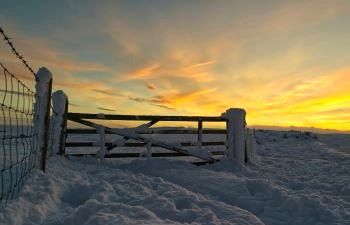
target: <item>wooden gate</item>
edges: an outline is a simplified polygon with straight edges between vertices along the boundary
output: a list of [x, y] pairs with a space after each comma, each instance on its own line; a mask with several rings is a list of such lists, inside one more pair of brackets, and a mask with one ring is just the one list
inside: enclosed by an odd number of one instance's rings
[[[77, 113], [68, 113], [68, 98], [62, 91], [58, 91], [53, 94], [53, 108], [58, 112], [52, 116], [51, 120], [55, 122], [51, 134], [51, 154], [56, 153], [71, 156], [77, 156], [91, 154], [86, 152], [81, 153], [73, 152], [66, 153], [66, 147], [70, 148], [83, 147], [99, 147], [99, 151], [91, 155], [97, 155], [101, 158], [134, 157], [139, 157], [141, 153], [129, 152], [110, 152], [117, 147], [146, 147], [147, 151], [142, 153], [148, 157], [170, 157], [189, 156], [201, 159], [203, 163], [212, 163], [218, 160], [213, 156], [220, 155], [224, 155], [228, 158], [240, 164], [254, 161], [255, 149], [255, 138], [253, 133], [246, 129], [246, 113], [244, 109], [238, 108], [231, 108], [227, 110], [219, 116], [164, 116], [142, 115], [121, 115], [99, 114]], [[170, 143], [145, 136], [148, 134], [197, 134], [197, 142], [190, 142]], [[160, 121], [165, 121], [169, 122], [174, 121], [197, 122], [197, 129], [180, 129], [176, 128], [168, 129], [150, 128]], [[133, 128], [114, 128], [101, 124], [103, 120], [147, 121], [148, 122]], [[94, 134], [98, 133], [100, 138], [97, 142], [66, 142], [67, 135], [72, 134]], [[203, 129], [203, 122], [222, 122], [226, 123], [226, 129]], [[203, 141], [203, 134], [225, 134], [225, 141]], [[85, 126], [90, 127], [90, 129], [67, 129], [67, 121], [72, 121]], [[223, 146], [225, 150], [208, 151], [202, 146]], [[115, 134], [119, 136], [116, 140], [106, 142], [106, 134]], [[168, 150], [168, 152], [152, 152], [152, 146]], [[196, 147], [189, 150], [188, 146]]]
[[[211, 163], [216, 161], [213, 155], [223, 155], [225, 151], [212, 151], [210, 152], [202, 149], [202, 146], [226, 146], [226, 141], [203, 141], [203, 134], [226, 134], [226, 129], [203, 129], [203, 122], [225, 122], [226, 119], [219, 117], [195, 116], [163, 116], [141, 115], [121, 115], [99, 114], [73, 113], [67, 113], [67, 120], [68, 120], [93, 128], [91, 129], [67, 129], [66, 134], [93, 134], [100, 133], [100, 135], [109, 134], [116, 134], [122, 137], [110, 142], [99, 143], [93, 142], [69, 142], [65, 143], [65, 147], [86, 147], [101, 146], [105, 147], [104, 157], [108, 158], [129, 157], [139, 157], [140, 153], [108, 153], [112, 150], [118, 147], [147, 147], [149, 157], [168, 157], [191, 156], [201, 159], [205, 162]], [[148, 134], [197, 134], [197, 142], [168, 143], [147, 137], [144, 137]], [[91, 120], [117, 120], [140, 121], [150, 121], [135, 128], [113, 128], [102, 125], [96, 122], [91, 122]], [[198, 124], [197, 129], [168, 129], [152, 128], [150, 127], [161, 121], [174, 121], [195, 122]], [[151, 146], [158, 147], [172, 151], [173, 152], [151, 152]], [[73, 153], [67, 154], [65, 151], [64, 154], [74, 156], [80, 156], [85, 154], [79, 153], [77, 154]], [[188, 146], [196, 146], [196, 149], [187, 149]], [[126, 142], [129, 140], [135, 140], [138, 142]]]

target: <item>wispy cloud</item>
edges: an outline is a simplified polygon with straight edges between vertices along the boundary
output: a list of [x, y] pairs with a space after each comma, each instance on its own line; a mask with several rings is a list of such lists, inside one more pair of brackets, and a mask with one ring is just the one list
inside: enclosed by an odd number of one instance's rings
[[154, 84], [149, 82], [145, 82], [146, 87], [150, 90], [155, 90], [157, 88]]
[[214, 59], [209, 61], [197, 63], [193, 65], [191, 65], [183, 69], [188, 71], [197, 70], [195, 69], [206, 67], [215, 63]]
[[165, 93], [162, 95], [156, 95], [149, 98], [146, 98], [131, 96], [128, 97], [129, 100], [137, 102], [147, 103], [155, 106], [173, 110], [178, 109], [182, 109], [187, 108], [186, 104], [187, 105], [197, 101], [202, 103], [201, 99], [208, 97], [208, 95], [215, 91], [215, 89], [199, 89], [201, 90], [196, 90], [188, 92], [182, 92], [184, 93], [179, 92], [173, 93]]
[[69, 106], [78, 107], [82, 107], [80, 105], [73, 103], [69, 102]]
[[97, 107], [98, 110], [108, 111], [110, 112], [114, 112], [117, 110], [111, 109], [110, 109], [102, 107]]
[[158, 75], [154, 73], [161, 66], [157, 63], [149, 65], [148, 65], [142, 68], [137, 69], [133, 71], [132, 71], [128, 74], [128, 78], [131, 79], [138, 79], [151, 76], [154, 75]]
[[124, 94], [123, 94], [115, 90], [110, 89], [106, 88], [104, 89], [92, 89], [92, 91], [97, 93], [109, 96], [118, 96], [123, 97], [126, 95]]
[[123, 79], [128, 80], [142, 80], [149, 84], [151, 83], [147, 80], [153, 80], [157, 79], [158, 81], [170, 79], [176, 77], [188, 80], [199, 83], [206, 82], [210, 82], [215, 79], [213, 73], [211, 66], [212, 66], [216, 63], [213, 61], [208, 61], [203, 63], [199, 63], [188, 65], [181, 65], [180, 62], [174, 61], [172, 62], [165, 62], [162, 64], [158, 63], [150, 65], [145, 66], [130, 72], [123, 76]]
[[142, 103], [148, 103], [149, 105], [158, 107], [163, 108], [169, 110], [176, 110], [175, 108], [167, 105], [163, 102], [161, 102], [156, 98], [158, 97], [147, 98], [135, 97], [129, 96], [128, 99], [135, 102]]

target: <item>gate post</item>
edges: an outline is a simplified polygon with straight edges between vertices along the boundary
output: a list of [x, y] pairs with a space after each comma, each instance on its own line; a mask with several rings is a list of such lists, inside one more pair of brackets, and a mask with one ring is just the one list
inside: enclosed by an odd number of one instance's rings
[[198, 132], [197, 130], [198, 138], [198, 143], [197, 143], [199, 147], [200, 151], [202, 148], [202, 144], [203, 146], [202, 142], [203, 138], [203, 123], [202, 119], [199, 119], [198, 122]]
[[50, 135], [51, 135], [51, 144], [50, 155], [56, 154], [63, 155], [65, 152], [66, 133], [67, 125], [68, 100], [67, 96], [62, 90], [58, 90], [52, 94], [53, 112], [51, 117], [51, 121], [52, 131]]
[[152, 142], [147, 142], [146, 145], [146, 155], [147, 159], [153, 158], [152, 157]]
[[45, 172], [46, 166], [46, 160], [47, 156], [49, 135], [50, 117], [50, 108], [52, 85], [52, 75], [50, 71], [44, 67], [41, 67], [36, 75], [36, 101], [34, 111], [35, 115], [34, 124], [35, 130], [37, 134], [37, 155], [36, 160], [35, 167]]
[[227, 128], [227, 153], [226, 153], [228, 158], [236, 161], [240, 164], [244, 164], [245, 160], [245, 133], [246, 121], [245, 119], [246, 113], [244, 109], [236, 108], [232, 108], [227, 110], [226, 111], [223, 115], [223, 117], [227, 120], [226, 124]]
[[105, 135], [106, 131], [104, 126], [100, 125], [99, 124], [96, 128], [100, 138], [99, 143], [100, 149], [97, 151], [96, 156], [96, 157], [100, 159], [100, 162], [104, 162], [107, 149], [106, 151], [106, 137]]
[[246, 149], [246, 157], [245, 161], [250, 163], [254, 163], [256, 160], [256, 142], [254, 134], [252, 130], [247, 128], [246, 131], [246, 143], [245, 141]]

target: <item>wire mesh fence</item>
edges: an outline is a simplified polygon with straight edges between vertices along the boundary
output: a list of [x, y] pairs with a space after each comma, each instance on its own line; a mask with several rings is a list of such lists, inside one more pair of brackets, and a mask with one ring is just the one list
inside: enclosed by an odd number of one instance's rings
[[31, 172], [35, 164], [35, 159], [37, 148], [37, 132], [34, 126], [34, 112], [35, 92], [33, 91], [24, 84], [1, 63], [0, 64], [1, 73], [0, 78], [0, 96], [1, 104], [0, 121], [1, 125], [0, 132], [1, 137], [0, 166], [0, 178], [1, 182], [0, 187], [0, 196], [1, 206], [5, 205], [7, 201], [13, 199], [18, 193]]
[[[35, 116], [35, 105], [35, 101], [40, 102], [40, 99], [36, 96], [36, 92], [32, 90], [21, 80], [22, 76], [12, 73], [4, 63], [0, 62], [0, 102], [1, 106], [0, 115], [0, 136], [1, 140], [0, 147], [0, 209], [4, 207], [8, 202], [17, 196], [25, 182], [29, 177], [35, 165], [38, 148], [38, 130], [34, 124]], [[16, 65], [11, 61], [12, 65], [11, 69], [15, 69], [22, 66], [26, 69], [26, 73], [33, 75], [33, 81], [37, 79], [36, 74], [32, 68], [23, 56], [15, 47], [11, 38], [7, 36], [0, 26], [0, 34], [3, 38], [4, 42], [9, 48], [9, 54], [13, 54], [18, 60]]]

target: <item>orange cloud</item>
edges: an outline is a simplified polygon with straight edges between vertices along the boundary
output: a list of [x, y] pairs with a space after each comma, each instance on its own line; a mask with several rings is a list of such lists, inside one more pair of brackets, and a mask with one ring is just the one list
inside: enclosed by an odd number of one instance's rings
[[129, 96], [128, 99], [137, 102], [141, 103], [145, 102], [155, 106], [164, 108], [169, 109], [189, 112], [194, 113], [204, 110], [205, 107], [207, 111], [214, 106], [219, 101], [208, 101], [208, 99], [212, 99], [212, 94], [217, 89], [213, 88], [207, 88], [203, 89], [200, 89], [192, 91], [185, 92], [173, 91], [168, 92], [148, 98], [139, 97], [133, 96]]
[[128, 75], [128, 78], [131, 79], [138, 79], [151, 76], [157, 74], [154, 74], [160, 66], [158, 63], [157, 63], [141, 68], [135, 70], [130, 72]]
[[159, 102], [167, 103], [174, 106], [186, 103], [195, 101], [205, 97], [207, 95], [215, 91], [217, 89], [213, 88], [205, 88], [207, 89], [202, 89], [188, 92], [182, 93], [171, 94], [166, 96], [162, 96], [158, 97]]
[[[170, 77], [177, 77], [182, 78], [189, 79], [195, 82], [209, 82], [214, 80], [213, 72], [210, 67], [216, 63], [213, 61], [209, 61], [205, 62], [189, 65], [183, 66], [178, 63], [180, 62], [164, 62], [164, 64], [156, 63], [139, 68], [128, 73], [122, 79], [131, 80], [145, 80], [161, 78], [162, 79], [166, 79]], [[174, 65], [179, 64], [178, 67]]]
[[210, 60], [210, 61], [203, 62], [188, 66], [189, 67], [184, 68], [185, 71], [189, 71], [196, 70], [196, 69], [208, 66], [214, 64], [215, 62], [214, 60]]

